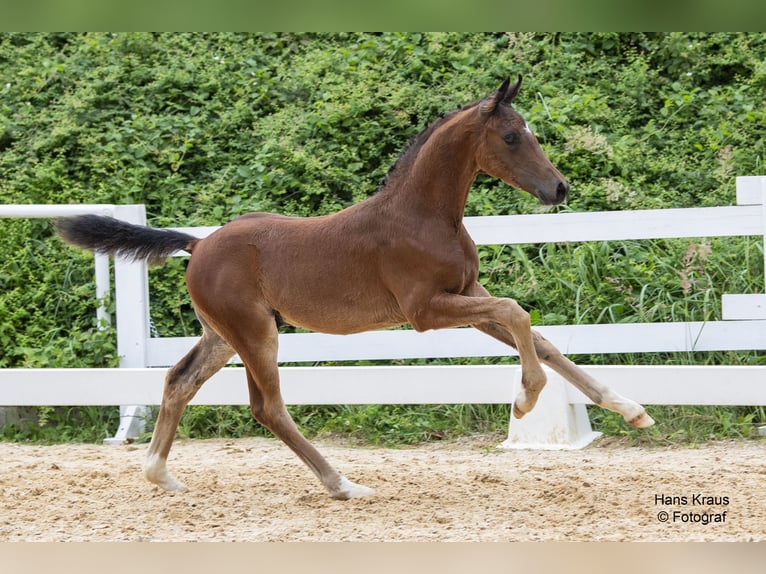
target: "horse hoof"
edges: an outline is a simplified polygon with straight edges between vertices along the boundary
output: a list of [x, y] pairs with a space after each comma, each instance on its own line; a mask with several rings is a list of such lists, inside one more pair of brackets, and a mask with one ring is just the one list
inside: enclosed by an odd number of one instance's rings
[[655, 422], [651, 416], [649, 416], [645, 411], [633, 418], [626, 422], [632, 426], [640, 429], [647, 428], [655, 424]]
[[157, 479], [147, 478], [154, 484], [158, 486], [164, 490], [170, 492], [177, 492], [182, 493], [187, 491], [188, 489], [184, 484], [178, 481], [171, 476], [167, 475], [161, 479]]
[[537, 396], [528, 397], [526, 390], [522, 389], [517, 395], [512, 406], [512, 411], [513, 415], [516, 419], [520, 419], [530, 412], [536, 404], [537, 400]]
[[340, 500], [347, 500], [353, 498], [358, 498], [368, 496], [374, 494], [374, 489], [354, 483], [343, 477], [341, 477], [340, 483], [336, 489], [331, 494], [332, 498]]
[[527, 412], [521, 410], [516, 403], [515, 404], [514, 402], [512, 411], [514, 418], [519, 419], [521, 419], [526, 413]]
[[182, 483], [178, 481], [169, 473], [165, 469], [163, 463], [155, 464], [153, 465], [147, 465], [144, 470], [144, 477], [150, 482], [169, 492], [183, 492], [187, 491], [187, 487]]

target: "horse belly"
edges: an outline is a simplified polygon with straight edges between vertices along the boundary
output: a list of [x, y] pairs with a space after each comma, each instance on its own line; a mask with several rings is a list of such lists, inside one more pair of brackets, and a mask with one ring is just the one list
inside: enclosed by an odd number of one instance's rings
[[374, 256], [349, 243], [326, 245], [311, 241], [298, 242], [293, 238], [276, 250], [259, 249], [258, 262], [261, 284], [265, 298], [287, 323], [309, 330], [337, 334], [347, 334], [402, 324], [405, 320], [394, 297], [385, 287], [380, 279]]
[[272, 306], [287, 323], [313, 331], [337, 334], [348, 334], [398, 325], [406, 321], [398, 307], [394, 298], [388, 293], [356, 277], [348, 277], [330, 270], [326, 273], [302, 273], [298, 269], [283, 281], [267, 290], [267, 298]]

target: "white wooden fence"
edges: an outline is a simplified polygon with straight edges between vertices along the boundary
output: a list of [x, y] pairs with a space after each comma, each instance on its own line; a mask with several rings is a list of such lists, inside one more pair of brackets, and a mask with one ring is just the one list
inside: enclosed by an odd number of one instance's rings
[[[149, 292], [146, 265], [116, 260], [114, 267], [117, 343], [121, 360], [119, 369], [6, 369], [0, 371], [0, 405], [152, 405], [160, 402], [165, 371], [191, 347], [195, 338], [150, 337]], [[477, 244], [521, 244], [555, 242], [747, 236], [763, 236], [766, 229], [766, 177], [737, 177], [737, 205], [725, 207], [504, 216], [467, 218], [465, 223]], [[432, 366], [319, 366], [281, 367], [283, 394], [287, 404], [382, 404], [511, 403], [520, 386], [518, 365]], [[539, 331], [566, 354], [576, 354], [766, 350], [766, 293], [723, 295], [721, 321], [613, 324], [538, 327]], [[620, 393], [646, 404], [766, 405], [766, 366], [621, 365], [584, 368]], [[381, 331], [344, 336], [309, 333], [280, 335], [280, 363], [320, 363], [324, 361], [503, 356], [514, 354], [512, 349], [472, 329], [451, 329], [422, 333], [405, 330]], [[535, 410], [520, 421], [512, 420], [504, 447], [569, 448], [582, 446], [594, 438], [585, 409], [588, 399], [549, 371], [549, 382]], [[35, 206], [0, 206], [0, 217], [51, 217], [94, 212], [108, 214], [135, 223], [146, 223], [143, 205]], [[242, 367], [230, 367], [221, 371], [201, 389], [191, 404], [248, 404], [247, 387]], [[141, 407], [123, 407], [122, 424], [112, 442], [122, 442], [136, 433]], [[96, 256], [97, 297], [110, 291], [108, 260]], [[216, 228], [178, 228], [202, 237]]]

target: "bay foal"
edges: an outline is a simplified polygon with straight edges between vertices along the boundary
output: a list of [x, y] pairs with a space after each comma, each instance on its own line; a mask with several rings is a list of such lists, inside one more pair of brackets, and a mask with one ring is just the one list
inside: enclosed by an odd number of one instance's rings
[[654, 423], [643, 407], [614, 393], [577, 367], [530, 327], [530, 316], [513, 299], [493, 297], [478, 283], [479, 261], [476, 248], [462, 222], [468, 193], [477, 174], [483, 172], [534, 195], [543, 205], [562, 203], [570, 189], [567, 181], [547, 158], [523, 117], [510, 106], [521, 87], [521, 77], [513, 86], [508, 79], [490, 96], [442, 116], [423, 131], [397, 161], [380, 190], [370, 198], [334, 214], [310, 218], [295, 218], [257, 212], [237, 218], [202, 240], [178, 232], [134, 226], [106, 217], [84, 216], [57, 221], [58, 232], [68, 242], [91, 250], [139, 259], [161, 260], [180, 248], [191, 253], [186, 275], [187, 287], [204, 331], [198, 342], [167, 374], [160, 410], [144, 469], [147, 479], [167, 490], [185, 489], [166, 469], [166, 462], [183, 410], [204, 382], [237, 353], [245, 365], [252, 415], [286, 444], [311, 468], [332, 497], [342, 499], [369, 495], [374, 491], [346, 479], [304, 438], [289, 415], [281, 397], [277, 364], [278, 327], [285, 323], [324, 333], [346, 334], [410, 323], [416, 331], [471, 325], [518, 350], [522, 371], [522, 388], [513, 405], [513, 415], [519, 419], [533, 408], [546, 379], [541, 362], [558, 372], [597, 404], [621, 414], [632, 426], [647, 427]]

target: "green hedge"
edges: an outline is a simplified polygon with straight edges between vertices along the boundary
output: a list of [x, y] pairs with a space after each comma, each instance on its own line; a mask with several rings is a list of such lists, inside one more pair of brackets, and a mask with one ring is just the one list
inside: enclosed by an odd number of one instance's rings
[[[331, 212], [372, 195], [401, 150], [437, 113], [486, 95], [508, 75], [524, 74], [524, 86], [516, 105], [533, 127], [550, 158], [572, 182], [572, 194], [563, 210], [583, 211], [722, 205], [734, 204], [734, 176], [764, 174], [766, 107], [766, 34], [619, 33], [506, 34], [502, 33], [194, 34], [105, 33], [17, 34], [0, 34], [0, 203], [145, 203], [150, 225], [218, 225], [246, 211], [265, 210], [305, 216]], [[483, 281], [494, 293], [516, 297], [540, 324], [614, 321], [710, 319], [720, 314], [720, 292], [763, 292], [762, 242], [745, 237], [737, 240], [629, 242], [482, 248]], [[59, 243], [44, 220], [3, 220], [0, 236], [0, 367], [43, 366], [113, 366], [117, 361], [113, 329], [96, 326], [92, 259]], [[175, 261], [152, 272], [152, 322], [163, 337], [199, 332], [183, 283], [183, 263]], [[469, 215], [538, 212], [536, 200], [480, 175], [466, 208]], [[763, 353], [704, 355], [693, 361], [762, 363]], [[676, 361], [677, 357], [652, 357], [653, 361]]]

